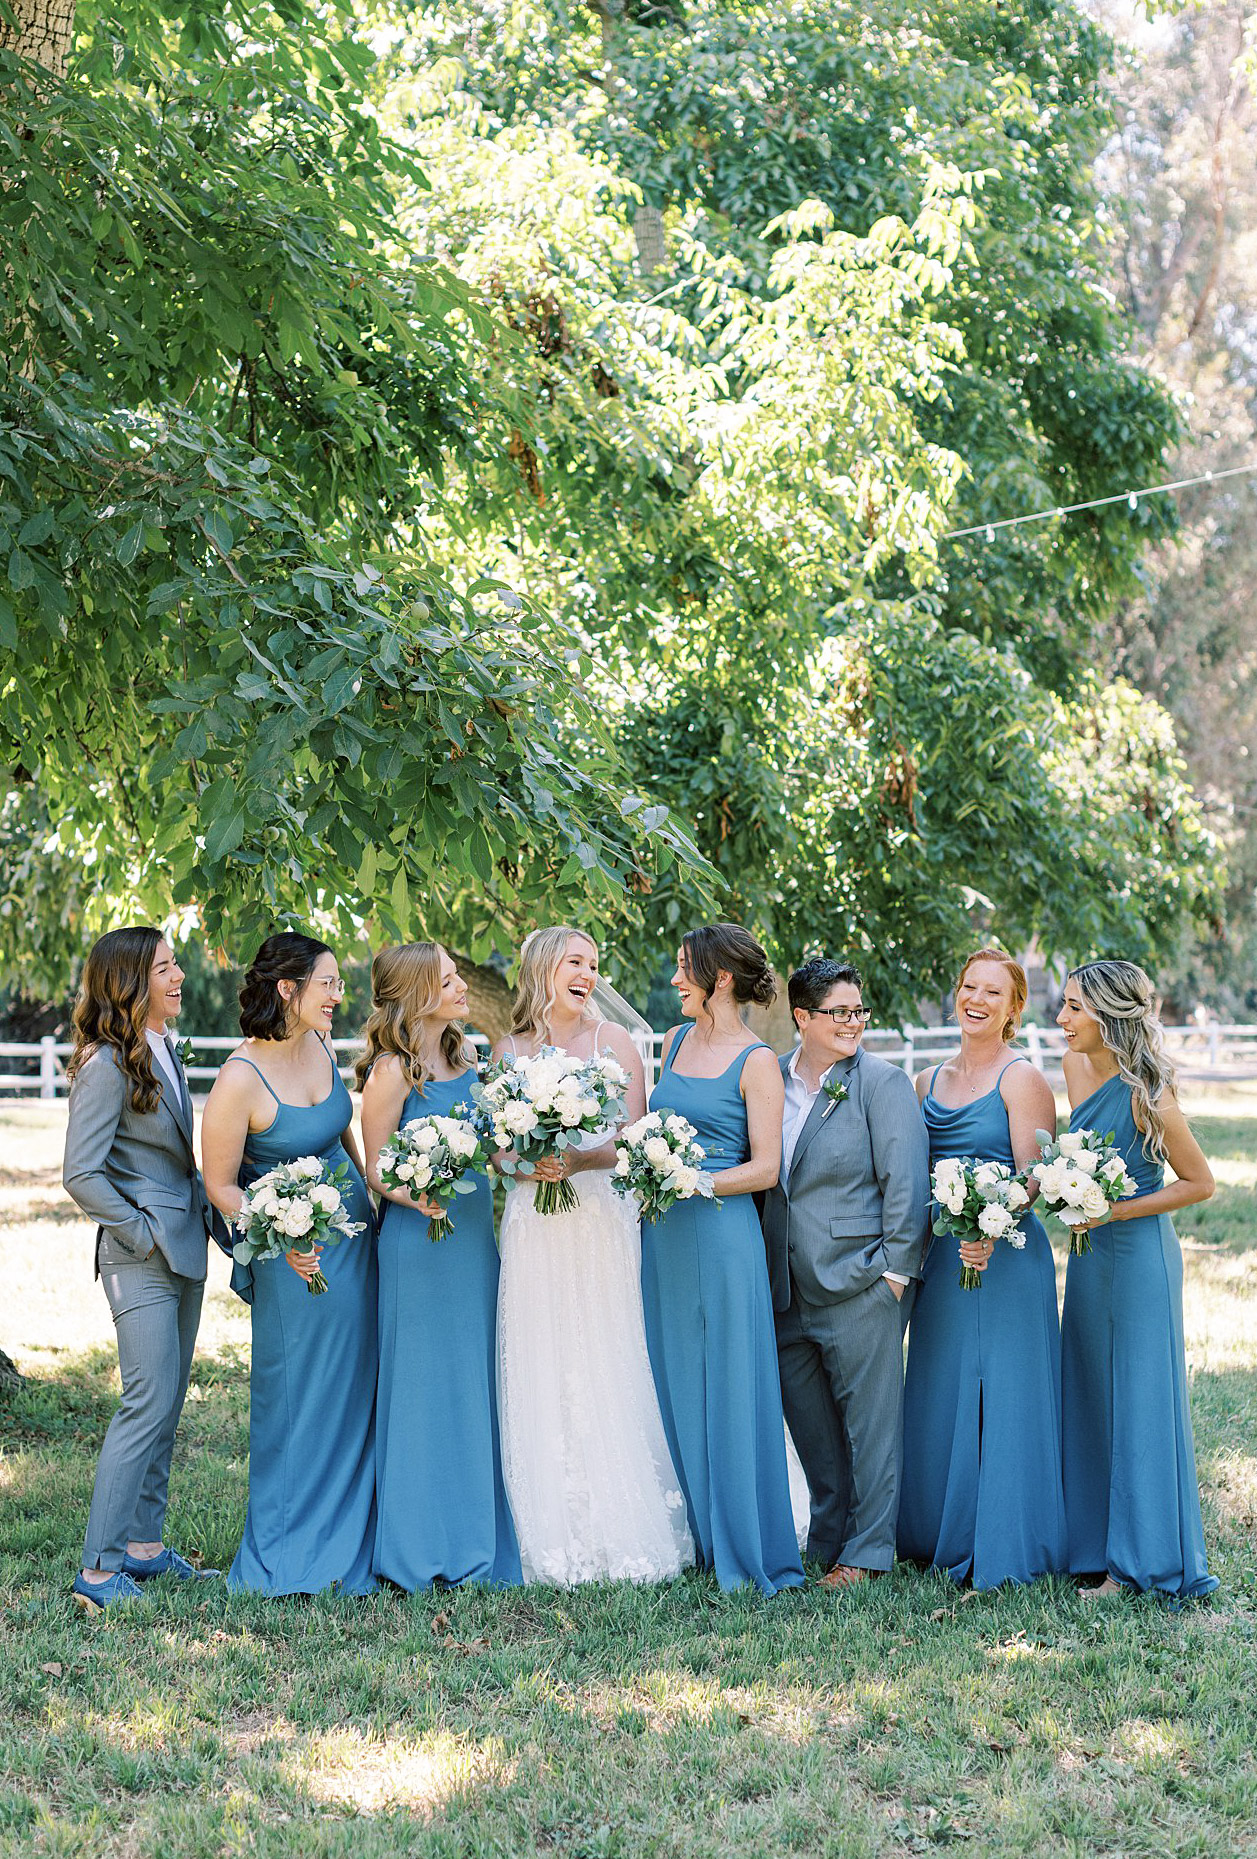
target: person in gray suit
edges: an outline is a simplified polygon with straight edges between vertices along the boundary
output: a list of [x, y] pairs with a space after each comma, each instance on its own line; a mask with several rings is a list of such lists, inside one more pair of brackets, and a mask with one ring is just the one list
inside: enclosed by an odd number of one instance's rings
[[859, 971], [848, 963], [816, 958], [790, 975], [789, 1002], [801, 1043], [780, 1061], [786, 1087], [782, 1166], [778, 1184], [766, 1197], [763, 1220], [775, 1316], [783, 1408], [812, 1493], [808, 1554], [826, 1564], [825, 1586], [846, 1587], [892, 1567], [902, 1449], [903, 1335], [927, 1241], [930, 1192], [927, 1136], [912, 1082], [900, 1069], [860, 1049], [867, 1020]]
[[155, 928], [129, 927], [102, 936], [89, 953], [74, 1014], [75, 1048], [67, 1069], [72, 1080], [63, 1172], [64, 1188], [96, 1225], [96, 1273], [102, 1280], [117, 1333], [122, 1393], [99, 1459], [75, 1600], [90, 1612], [140, 1594], [139, 1583], [162, 1573], [188, 1579], [219, 1572], [197, 1569], [162, 1541], [171, 1453], [189, 1376], [207, 1269], [208, 1204], [193, 1153], [193, 1107], [183, 1068], [165, 1023], [179, 1013], [183, 975], [166, 940]]

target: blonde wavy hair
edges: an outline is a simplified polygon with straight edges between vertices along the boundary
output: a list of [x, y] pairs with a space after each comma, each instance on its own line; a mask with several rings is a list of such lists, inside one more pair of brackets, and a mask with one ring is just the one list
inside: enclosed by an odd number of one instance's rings
[[1012, 1010], [1002, 1029], [1002, 1038], [1007, 1043], [1015, 1039], [1020, 1031], [1021, 1020], [1028, 998], [1028, 983], [1025, 968], [1005, 951], [995, 946], [983, 946], [966, 958], [953, 990], [953, 1007], [970, 968], [979, 961], [990, 961], [1003, 966], [1007, 972], [1011, 983], [1013, 996]]
[[[366, 1050], [354, 1068], [357, 1087], [361, 1090], [375, 1062], [384, 1054], [396, 1056], [410, 1087], [422, 1096], [427, 1082], [434, 1076], [420, 1057], [423, 1040], [422, 1022], [440, 1003], [442, 945], [425, 941], [387, 947], [378, 952], [372, 963], [372, 1010], [364, 1034]], [[440, 1035], [440, 1051], [453, 1071], [466, 1066], [469, 1057], [466, 1032], [462, 1022], [449, 1022]]]
[[1154, 987], [1147, 973], [1134, 963], [1119, 959], [1098, 959], [1072, 970], [1068, 979], [1075, 982], [1087, 1011], [1096, 1019], [1105, 1045], [1117, 1060], [1120, 1075], [1131, 1089], [1133, 1119], [1143, 1138], [1144, 1154], [1166, 1160], [1165, 1124], [1158, 1103], [1165, 1092], [1175, 1092], [1176, 1072], [1166, 1050], [1161, 1025], [1156, 1013]]
[[87, 956], [72, 1017], [75, 1046], [65, 1069], [70, 1080], [102, 1045], [114, 1048], [119, 1068], [128, 1083], [131, 1108], [144, 1115], [155, 1110], [161, 1095], [146, 1034], [151, 972], [162, 933], [149, 926], [130, 926], [107, 933], [95, 943]]
[[556, 1002], [554, 985], [556, 973], [572, 937], [587, 942], [597, 953], [597, 943], [587, 932], [565, 925], [555, 925], [532, 932], [521, 945], [520, 964], [512, 1011], [511, 1031], [513, 1035], [536, 1035], [544, 1041], [550, 1035], [550, 1021]]

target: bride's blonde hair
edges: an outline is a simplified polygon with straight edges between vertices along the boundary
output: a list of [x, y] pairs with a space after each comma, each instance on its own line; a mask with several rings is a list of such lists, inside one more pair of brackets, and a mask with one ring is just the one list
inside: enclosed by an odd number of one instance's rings
[[[422, 1043], [422, 1021], [441, 1001], [441, 945], [427, 941], [383, 948], [377, 953], [372, 966], [372, 1011], [364, 1033], [366, 1051], [355, 1067], [356, 1084], [361, 1091], [375, 1061], [384, 1054], [396, 1056], [410, 1088], [422, 1095], [431, 1075], [419, 1056]], [[441, 1032], [440, 1049], [451, 1070], [457, 1071], [468, 1059], [465, 1027], [459, 1022], [450, 1022]]]
[[[569, 941], [574, 938], [582, 939], [597, 953], [597, 942], [584, 931], [565, 925], [556, 925], [531, 932], [521, 945], [519, 970], [512, 1012], [511, 1032], [515, 1035], [535, 1035], [544, 1040], [550, 1037], [550, 1021], [556, 1002], [554, 983], [557, 970], [566, 953]], [[585, 1018], [594, 1018], [587, 1010]]]

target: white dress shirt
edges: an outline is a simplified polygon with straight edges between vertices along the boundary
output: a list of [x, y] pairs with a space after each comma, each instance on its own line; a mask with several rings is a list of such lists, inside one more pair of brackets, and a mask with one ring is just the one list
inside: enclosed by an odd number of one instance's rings
[[[796, 1146], [806, 1121], [829, 1077], [833, 1067], [825, 1071], [814, 1091], [799, 1073], [798, 1062], [802, 1048], [797, 1048], [791, 1058], [785, 1078], [785, 1101], [783, 1124], [782, 1180], [788, 1191], [789, 1175]], [[906, 1285], [911, 1281], [906, 1275], [887, 1270], [882, 1276], [893, 1284]]]
[[146, 1028], [146, 1037], [151, 1050], [165, 1077], [174, 1088], [176, 1105], [183, 1106], [183, 1085], [178, 1073], [178, 1069], [165, 1036], [154, 1032], [151, 1028]]

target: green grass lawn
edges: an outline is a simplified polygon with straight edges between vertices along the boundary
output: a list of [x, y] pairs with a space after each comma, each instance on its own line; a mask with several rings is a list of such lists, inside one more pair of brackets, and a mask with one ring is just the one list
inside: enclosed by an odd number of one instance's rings
[[[1237, 1087], [1188, 1101], [1220, 1182], [1215, 1200], [1180, 1221], [1187, 1263], [1187, 1334], [1207, 1534], [1221, 1589], [1212, 1602], [1174, 1611], [1152, 1599], [1088, 1606], [1064, 1582], [976, 1597], [909, 1570], [838, 1598], [814, 1588], [775, 1600], [727, 1597], [697, 1574], [666, 1588], [273, 1601], [162, 1586], [143, 1609], [93, 1625], [69, 1601], [97, 1451], [118, 1390], [110, 1320], [91, 1272], [91, 1234], [59, 1190], [63, 1106], [0, 1103], [0, 1340], [31, 1379], [0, 1407], [0, 1857], [32, 1854], [207, 1859], [219, 1855], [624, 1855], [901, 1855], [953, 1845], [970, 1854], [1257, 1855], [1257, 1233], [1257, 1090]], [[217, 1257], [175, 1465], [168, 1538], [225, 1567], [236, 1547], [246, 1494], [247, 1312], [229, 1296]]]

